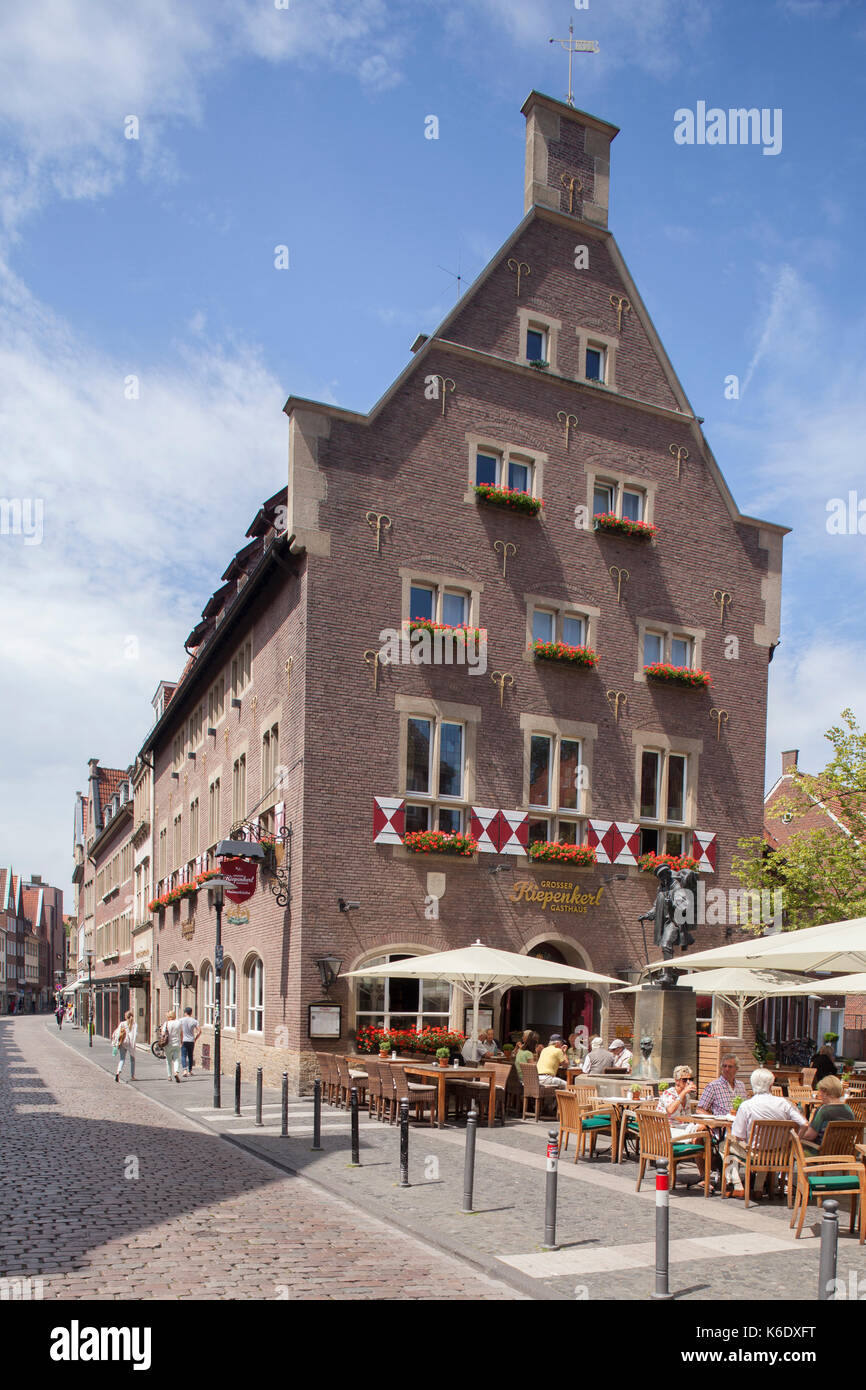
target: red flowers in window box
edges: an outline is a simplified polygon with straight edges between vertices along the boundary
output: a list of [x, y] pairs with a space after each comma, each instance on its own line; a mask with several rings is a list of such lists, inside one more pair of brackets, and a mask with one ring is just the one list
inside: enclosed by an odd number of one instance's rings
[[594, 529], [603, 530], [637, 538], [652, 539], [657, 533], [659, 528], [653, 524], [647, 522], [631, 520], [627, 518], [618, 517], [613, 513], [601, 513], [594, 516]]
[[555, 661], [587, 668], [595, 668], [598, 664], [599, 658], [597, 653], [587, 646], [574, 646], [561, 642], [547, 642], [540, 640], [536, 640], [531, 648], [537, 660]]
[[470, 857], [478, 851], [478, 843], [470, 836], [459, 832], [449, 835], [441, 831], [410, 832], [404, 836], [403, 845], [413, 853], [434, 853]]
[[392, 1051], [407, 1052], [407, 1051], [434, 1054], [441, 1048], [461, 1048], [466, 1040], [464, 1034], [437, 1027], [401, 1029], [386, 1029], [373, 1025], [366, 1025], [358, 1029], [356, 1037], [356, 1048], [359, 1053], [366, 1054], [377, 1053], [382, 1042], [390, 1043]]
[[699, 863], [694, 857], [687, 855], [661, 854], [651, 851], [640, 856], [637, 861], [638, 867], [641, 871], [654, 873], [661, 865], [667, 865], [674, 872], [683, 869], [697, 869]]
[[708, 688], [711, 683], [711, 677], [708, 672], [693, 668], [683, 667], [675, 667], [669, 663], [657, 662], [644, 667], [644, 673], [648, 678], [662, 682], [697, 688]]
[[456, 640], [464, 640], [469, 637], [476, 641], [481, 639], [482, 630], [465, 624], [454, 625], [435, 622], [429, 618], [411, 618], [408, 622], [408, 628], [410, 633], [420, 629], [432, 633], [441, 632], [447, 634], [453, 634]]
[[521, 490], [487, 484], [477, 484], [474, 489], [477, 499], [493, 505], [500, 506], [513, 511], [518, 511], [528, 515], [537, 515], [543, 506], [543, 500]]
[[576, 867], [586, 867], [595, 865], [597, 861], [596, 848], [589, 845], [578, 845], [556, 842], [535, 841], [528, 846], [528, 855], [530, 859], [563, 863]]

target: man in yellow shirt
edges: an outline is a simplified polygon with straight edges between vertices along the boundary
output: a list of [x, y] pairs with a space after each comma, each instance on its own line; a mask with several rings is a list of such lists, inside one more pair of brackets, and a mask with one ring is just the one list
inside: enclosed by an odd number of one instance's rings
[[560, 1068], [567, 1065], [567, 1060], [563, 1045], [564, 1041], [560, 1034], [553, 1034], [550, 1039], [549, 1044], [543, 1049], [538, 1058], [537, 1069], [539, 1084], [544, 1086], [558, 1088], [566, 1086], [566, 1081], [557, 1074]]

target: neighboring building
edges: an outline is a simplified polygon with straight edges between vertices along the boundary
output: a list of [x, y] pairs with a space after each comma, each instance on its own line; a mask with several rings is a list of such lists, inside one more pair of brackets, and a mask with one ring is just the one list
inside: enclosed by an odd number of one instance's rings
[[29, 1008], [31, 991], [28, 986], [26, 945], [29, 932], [24, 910], [20, 875], [16, 875], [11, 867], [4, 869], [0, 868], [0, 926], [4, 932], [6, 958], [3, 1008], [8, 1013], [13, 1007], [17, 1012]]
[[133, 894], [133, 803], [131, 791], [131, 769], [101, 768], [98, 759], [90, 759], [86, 818], [89, 831], [86, 842], [85, 892], [93, 911], [86, 921], [86, 938], [94, 954], [92, 974], [96, 1034], [109, 1038], [129, 1006], [129, 980], [133, 963], [132, 944]]
[[[769, 1038], [783, 1040], [806, 1037], [822, 1042], [825, 1033], [834, 1032], [840, 1037], [835, 1049], [840, 1057], [866, 1058], [866, 996], [826, 997], [820, 1001], [793, 998], [767, 1000], [758, 1006], [757, 1021]], [[799, 750], [785, 750], [781, 756], [781, 774], [765, 797], [764, 824], [764, 839], [771, 851], [783, 847], [792, 836], [821, 830], [829, 834], [851, 836], [853, 831], [847, 823], [844, 804], [831, 794], [822, 800], [818, 787], [808, 794], [793, 782], [800, 771], [798, 766]]]
[[61, 890], [44, 883], [40, 875], [32, 875], [29, 881], [25, 880], [22, 885], [22, 898], [25, 916], [30, 926], [31, 939], [27, 941], [27, 955], [29, 962], [25, 969], [38, 1010], [47, 1009], [51, 1004], [57, 990], [64, 982], [65, 953], [63, 921], [63, 896]]
[[[346, 1048], [364, 1023], [464, 1025], [464, 1001], [435, 983], [340, 981], [323, 995], [324, 959], [335, 956], [345, 970], [482, 941], [629, 978], [646, 963], [638, 917], [654, 901], [655, 879], [638, 869], [639, 854], [693, 854], [712, 887], [737, 888], [729, 867], [740, 836], [761, 833], [768, 663], [778, 640], [783, 528], [739, 513], [607, 225], [609, 147], [617, 128], [534, 92], [527, 101], [526, 216], [435, 334], [417, 339], [413, 360], [369, 415], [290, 397], [288, 489], [265, 502], [185, 645], [192, 656], [138, 756], [153, 763], [153, 894], [184, 890], [181, 900], [154, 914], [154, 1013], [191, 1002], [212, 1045], [215, 917], [197, 879], [228, 832], [277, 838], [254, 897], [224, 915], [223, 1066], [263, 1067], [271, 1085], [287, 1069], [295, 1089], [310, 1082], [316, 1047]], [[499, 1035], [527, 1026], [631, 1033], [632, 999], [600, 990], [512, 990], [493, 1004]], [[376, 661], [389, 629], [400, 633], [413, 619], [485, 631], [488, 668]], [[402, 835], [427, 829], [472, 834], [480, 851], [469, 858], [411, 853]], [[586, 869], [527, 857], [530, 843], [593, 844], [599, 863]], [[710, 670], [712, 691], [663, 684], [644, 673], [656, 663]], [[535, 658], [534, 641], [594, 648], [598, 670]], [[504, 487], [545, 503], [537, 516], [479, 499], [475, 486]], [[324, 1002], [340, 1006], [339, 1030], [330, 1039], [313, 1036], [313, 1007]], [[655, 539], [617, 533], [599, 515], [659, 528]], [[701, 947], [723, 943], [724, 926], [698, 926]], [[164, 973], [185, 971], [194, 983], [168, 990]], [[280, 874], [285, 874], [292, 901], [279, 905]]]

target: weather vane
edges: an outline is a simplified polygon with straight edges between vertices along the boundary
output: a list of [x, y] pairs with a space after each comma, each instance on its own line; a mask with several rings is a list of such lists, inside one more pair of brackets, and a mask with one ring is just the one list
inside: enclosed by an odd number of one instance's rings
[[569, 87], [567, 101], [568, 106], [574, 107], [573, 92], [573, 56], [575, 52], [590, 52], [597, 53], [599, 49], [598, 42], [593, 40], [575, 40], [573, 33], [573, 23], [569, 23], [569, 40], [550, 38], [549, 43], [559, 43], [562, 48], [568, 51], [569, 57]]

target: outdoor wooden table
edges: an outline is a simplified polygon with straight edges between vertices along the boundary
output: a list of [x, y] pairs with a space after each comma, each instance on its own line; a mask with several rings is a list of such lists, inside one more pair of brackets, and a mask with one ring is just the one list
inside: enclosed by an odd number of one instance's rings
[[440, 1067], [433, 1065], [403, 1063], [407, 1075], [420, 1076], [430, 1081], [436, 1079], [438, 1086], [438, 1127], [443, 1128], [445, 1123], [446, 1103], [446, 1089], [448, 1081], [485, 1080], [489, 1081], [488, 1127], [494, 1126], [496, 1098], [496, 1073], [494, 1069], [482, 1066]]

